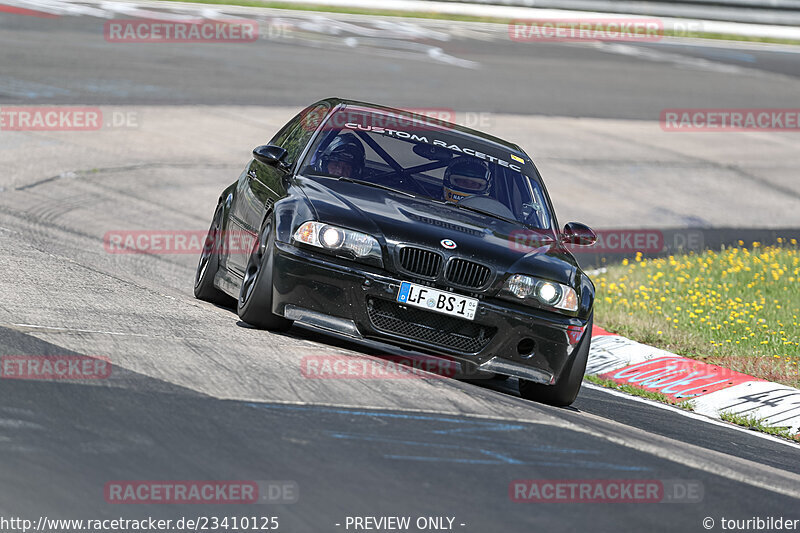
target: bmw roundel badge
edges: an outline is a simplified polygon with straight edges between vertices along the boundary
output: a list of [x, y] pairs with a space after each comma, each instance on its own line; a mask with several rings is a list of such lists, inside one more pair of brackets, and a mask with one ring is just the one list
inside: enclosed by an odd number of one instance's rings
[[440, 241], [440, 243], [444, 248], [449, 249], [454, 249], [458, 246], [457, 245], [453, 240], [449, 239], [444, 239]]

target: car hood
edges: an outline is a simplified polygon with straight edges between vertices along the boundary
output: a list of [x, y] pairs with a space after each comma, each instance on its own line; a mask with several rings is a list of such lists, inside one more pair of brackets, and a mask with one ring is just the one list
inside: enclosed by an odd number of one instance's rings
[[[494, 268], [497, 273], [527, 273], [573, 286], [578, 266], [573, 256], [558, 243], [551, 232], [537, 233], [534, 239], [524, 226], [437, 202], [354, 183], [328, 178], [301, 178], [297, 181], [317, 214], [318, 220], [382, 237], [391, 251], [394, 245], [402, 243], [413, 244], [441, 251], [446, 255], [456, 255], [478, 261]], [[445, 238], [456, 242], [456, 249], [446, 250], [441, 243]]]

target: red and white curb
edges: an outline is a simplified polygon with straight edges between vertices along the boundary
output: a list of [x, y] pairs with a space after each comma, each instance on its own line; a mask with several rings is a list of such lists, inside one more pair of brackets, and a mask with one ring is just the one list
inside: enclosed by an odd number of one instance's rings
[[800, 389], [795, 388], [764, 380], [715, 365], [705, 363], [684, 357], [610, 333], [598, 327], [594, 327], [586, 374], [653, 392], [659, 392], [676, 401], [691, 400], [697, 413], [719, 419], [721, 413], [730, 413], [756, 417], [763, 420], [764, 424], [776, 427], [788, 427], [792, 433], [800, 435]]

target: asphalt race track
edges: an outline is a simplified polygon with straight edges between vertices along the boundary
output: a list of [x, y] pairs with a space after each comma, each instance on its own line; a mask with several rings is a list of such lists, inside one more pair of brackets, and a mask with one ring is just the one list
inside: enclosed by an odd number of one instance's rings
[[[800, 53], [789, 47], [678, 41], [647, 44], [513, 43], [504, 31], [466, 24], [424, 23], [264, 11], [263, 21], [292, 31], [251, 43], [157, 44], [108, 43], [103, 37], [103, 21], [121, 16], [92, 4], [75, 4], [73, 11], [52, 18], [0, 12], [0, 106], [100, 105], [106, 118], [99, 132], [0, 131], [0, 355], [84, 355], [107, 358], [113, 367], [108, 379], [76, 381], [0, 380], [0, 517], [101, 519], [120, 517], [277, 516], [284, 532], [346, 531], [347, 516], [453, 517], [453, 529], [466, 532], [581, 531], [705, 531], [703, 519], [800, 518], [800, 446], [586, 386], [571, 409], [551, 408], [519, 399], [513, 380], [391, 379], [304, 379], [300, 361], [307, 355], [379, 356], [401, 352], [383, 346], [355, 343], [298, 326], [281, 335], [250, 329], [231, 311], [192, 298], [196, 254], [112, 254], [102, 241], [107, 232], [129, 230], [206, 231], [219, 192], [238, 177], [253, 147], [266, 141], [298, 109], [319, 98], [335, 95], [400, 106], [454, 109], [464, 120], [479, 119], [488, 131], [519, 142], [540, 165], [562, 223], [574, 218], [598, 227], [800, 227], [796, 133], [680, 134], [662, 132], [657, 123], [661, 109], [689, 107], [795, 108], [800, 90]], [[103, 487], [118, 480], [256, 480], [288, 483], [297, 489], [297, 501], [259, 505], [108, 504]], [[508, 485], [519, 479], [640, 479], [701, 488], [701, 501], [650, 503], [514, 503]]]

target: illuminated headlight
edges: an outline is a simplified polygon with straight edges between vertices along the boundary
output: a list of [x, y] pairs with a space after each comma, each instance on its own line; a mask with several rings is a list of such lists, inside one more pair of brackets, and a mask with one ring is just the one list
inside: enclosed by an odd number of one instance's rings
[[362, 233], [319, 222], [309, 221], [302, 224], [294, 233], [293, 241], [352, 256], [360, 260], [368, 260], [381, 264], [381, 249], [377, 240], [372, 236]]
[[557, 283], [538, 279], [527, 275], [516, 274], [509, 277], [504, 286], [506, 292], [522, 300], [534, 300], [543, 305], [569, 311], [576, 311], [578, 307], [577, 294], [573, 288]]
[[544, 282], [539, 285], [537, 296], [544, 304], [553, 305], [559, 301], [562, 292], [560, 286], [552, 283]]
[[345, 238], [345, 232], [338, 228], [329, 225], [327, 226], [323, 226], [320, 231], [320, 241], [323, 247], [330, 249], [338, 249], [343, 245]]

